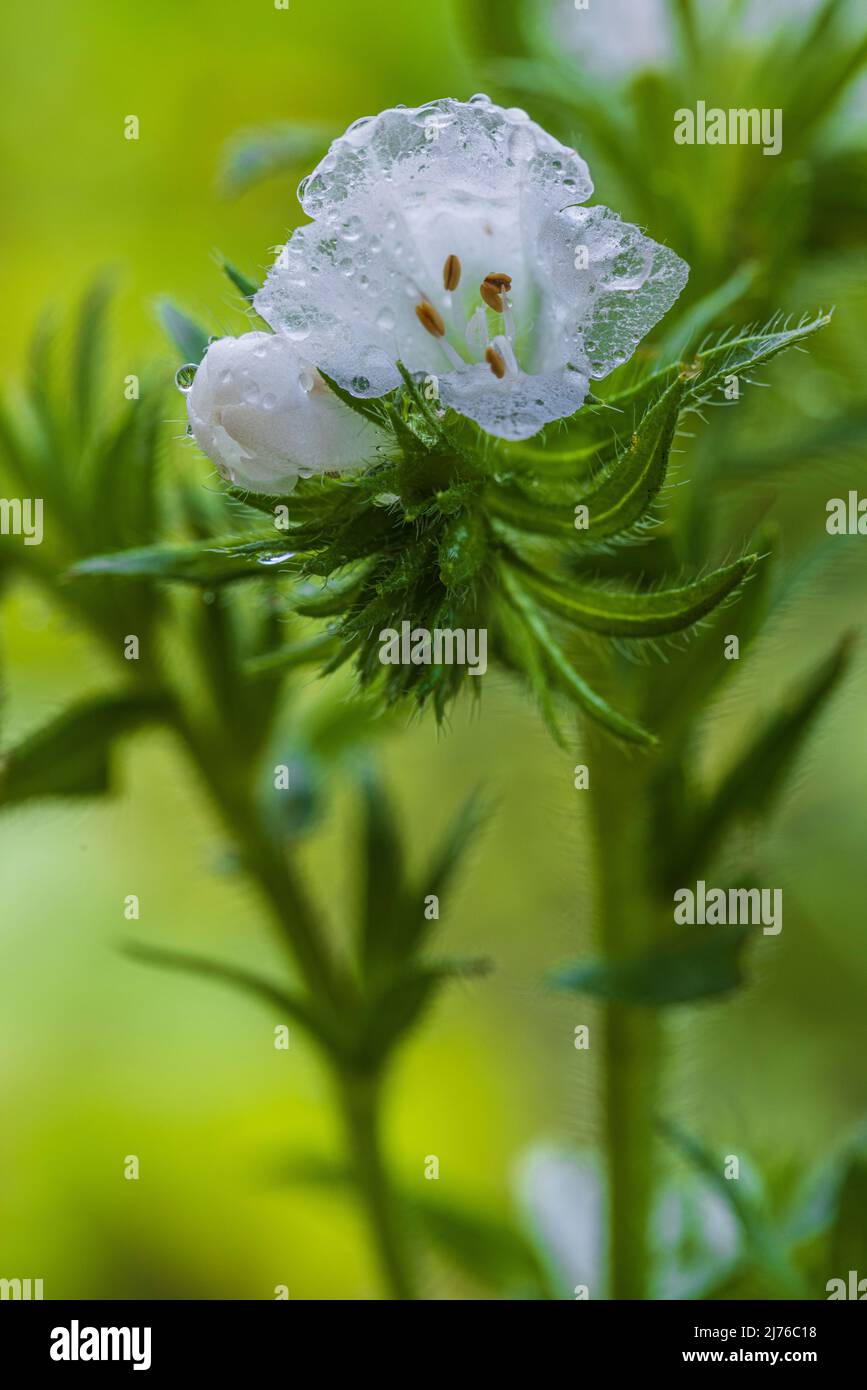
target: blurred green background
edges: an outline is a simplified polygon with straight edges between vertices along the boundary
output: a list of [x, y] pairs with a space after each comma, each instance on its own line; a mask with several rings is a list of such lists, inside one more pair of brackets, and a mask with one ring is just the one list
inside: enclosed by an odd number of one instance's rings
[[[42, 805], [3, 817], [0, 941], [0, 1276], [43, 1277], [46, 1297], [268, 1297], [283, 1283], [294, 1297], [373, 1297], [378, 1284], [361, 1221], [350, 1199], [284, 1181], [289, 1156], [299, 1151], [336, 1152], [337, 1136], [325, 1075], [307, 1043], [296, 1034], [288, 1054], [275, 1050], [269, 1020], [256, 1005], [216, 986], [143, 969], [120, 958], [125, 895], [139, 894], [145, 938], [251, 963], [273, 964], [269, 935], [251, 892], [221, 869], [221, 834], [166, 736], [142, 734], [125, 747], [119, 797], [105, 802]], [[0, 138], [4, 378], [19, 376], [35, 320], [48, 302], [68, 307], [100, 269], [116, 266], [118, 287], [107, 389], [155, 356], [168, 372], [176, 363], [155, 321], [153, 297], [167, 292], [218, 333], [243, 324], [212, 258], [215, 247], [253, 275], [297, 220], [296, 177], [276, 177], [231, 200], [216, 185], [224, 143], [241, 128], [291, 118], [339, 130], [359, 115], [442, 96], [509, 92], [459, 25], [461, 8], [484, 21], [485, 7], [338, 0], [326, 7], [192, 0], [185, 5], [49, 1], [5, 14], [0, 59], [5, 115]], [[481, 718], [459, 710], [446, 733], [430, 719], [395, 722], [379, 749], [420, 857], [464, 793], [481, 779], [497, 794], [497, 814], [475, 853], [442, 936], [444, 950], [494, 957], [495, 975], [451, 989], [402, 1057], [388, 1103], [388, 1147], [403, 1184], [422, 1183], [425, 1155], [437, 1153], [448, 1194], [495, 1214], [513, 1209], [515, 1168], [531, 1145], [591, 1146], [599, 1130], [597, 1063], [572, 1047], [575, 1024], [595, 1021], [589, 1002], [551, 997], [540, 982], [549, 965], [592, 948], [592, 894], [579, 793], [572, 789], [572, 758], [555, 749], [523, 696], [494, 675], [487, 678]], [[867, 834], [867, 657], [862, 650], [771, 830], [768, 860], [787, 903], [782, 942], [753, 948], [750, 988], [732, 1003], [678, 1011], [667, 1087], [678, 1115], [725, 1150], [752, 1154], [772, 1169], [802, 1172], [867, 1114], [867, 1043], [864, 845]], [[867, 260], [862, 243], [797, 257], [774, 306], [796, 313], [837, 304], [836, 321], [808, 356], [775, 364], [726, 429], [733, 469], [757, 471], [742, 525], [759, 512], [779, 520], [792, 566], [824, 540], [825, 501], [865, 482], [863, 435], [824, 428], [864, 407]], [[832, 542], [822, 563], [805, 566], [797, 591], [713, 715], [709, 756], [715, 758], [840, 631], [863, 624], [867, 539]], [[6, 738], [33, 727], [105, 677], [104, 659], [40, 592], [16, 583], [1, 612]], [[352, 799], [338, 788], [332, 815], [304, 852], [311, 881], [338, 929], [352, 890]], [[430, 1256], [422, 1285], [429, 1296], [468, 1297], [479, 1290]], [[633, 216], [619, 181], [594, 165], [597, 199]], [[649, 234], [680, 248], [661, 184], [657, 218], [643, 212]], [[164, 467], [210, 473], [189, 447], [170, 442]], [[753, 150], [765, 181], [791, 174]], [[123, 1180], [124, 1155], [140, 1156], [141, 1181]], [[140, 117], [140, 140], [122, 138], [126, 115]], [[165, 425], [167, 440], [182, 433], [180, 403]], [[817, 440], [790, 457], [790, 440]]]

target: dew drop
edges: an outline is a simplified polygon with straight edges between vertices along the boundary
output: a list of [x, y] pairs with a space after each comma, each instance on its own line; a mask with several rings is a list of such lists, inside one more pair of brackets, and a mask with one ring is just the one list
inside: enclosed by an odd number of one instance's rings
[[255, 405], [259, 402], [260, 394], [259, 386], [253, 381], [248, 380], [245, 384], [242, 391], [242, 399], [245, 404], [251, 405]]
[[197, 364], [189, 363], [180, 367], [177, 371], [175, 377], [175, 383], [177, 387], [182, 393], [187, 394], [191, 389], [194, 382], [197, 370]]
[[275, 408], [277, 401], [276, 396], [272, 393], [266, 393], [262, 398], [261, 404], [263, 410], [270, 411]]
[[361, 393], [366, 392], [370, 387], [370, 382], [368, 378], [362, 375], [359, 375], [352, 378], [352, 390]]
[[385, 307], [379, 311], [376, 319], [377, 327], [384, 332], [389, 332], [395, 328], [395, 317], [390, 308]]
[[298, 380], [298, 384], [305, 393], [309, 394], [313, 391], [315, 384], [315, 376], [312, 370], [307, 367], [303, 367], [299, 373]]
[[306, 326], [297, 326], [287, 331], [287, 337], [292, 341], [297, 342], [301, 342], [308, 338], [310, 333], [310, 328]]
[[362, 234], [363, 226], [361, 219], [358, 215], [353, 214], [341, 224], [338, 233], [342, 240], [349, 242], [355, 242], [359, 240]]

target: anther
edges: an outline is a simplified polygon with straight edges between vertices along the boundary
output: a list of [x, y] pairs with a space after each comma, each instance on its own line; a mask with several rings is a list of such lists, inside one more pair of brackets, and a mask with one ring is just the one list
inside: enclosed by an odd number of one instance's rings
[[433, 305], [428, 300], [424, 300], [414, 309], [420, 322], [427, 332], [438, 339], [445, 336], [445, 324], [442, 317]]
[[504, 303], [501, 293], [492, 285], [487, 281], [483, 281], [480, 286], [480, 295], [485, 304], [495, 312], [498, 313], [503, 313]]
[[485, 350], [485, 357], [490, 367], [492, 372], [497, 379], [503, 379], [506, 373], [506, 364], [502, 355], [494, 348], [490, 346]]
[[485, 278], [485, 283], [500, 293], [506, 292], [510, 292], [512, 287], [512, 277], [505, 273], [490, 273]]
[[458, 286], [460, 282], [462, 269], [460, 260], [456, 255], [452, 254], [446, 258], [443, 269], [443, 283], [444, 289], [448, 292], [454, 291]]

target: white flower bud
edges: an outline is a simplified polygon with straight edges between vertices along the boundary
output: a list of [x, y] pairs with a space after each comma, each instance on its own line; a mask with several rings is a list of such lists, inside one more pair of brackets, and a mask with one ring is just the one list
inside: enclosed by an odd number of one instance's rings
[[227, 481], [254, 492], [286, 493], [294, 487], [299, 476], [357, 468], [371, 461], [386, 435], [346, 406], [329, 389], [316, 368], [302, 358], [284, 335], [253, 331], [238, 338], [225, 337], [210, 344], [187, 395], [189, 425], [197, 443]]

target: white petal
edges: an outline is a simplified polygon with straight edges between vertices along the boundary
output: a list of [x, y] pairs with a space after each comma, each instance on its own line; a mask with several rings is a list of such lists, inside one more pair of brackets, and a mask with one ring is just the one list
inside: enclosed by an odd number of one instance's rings
[[358, 467], [374, 458], [377, 447], [387, 436], [349, 409], [328, 389], [317, 370], [298, 354], [286, 337], [265, 333], [250, 333], [238, 338], [223, 338], [212, 343], [198, 369], [187, 399], [189, 423], [196, 441], [226, 479], [253, 492], [290, 491], [299, 476]]
[[[506, 111], [481, 98], [464, 104], [447, 98], [416, 109], [397, 108], [352, 126], [301, 187], [302, 206], [317, 221], [295, 232], [255, 299], [256, 311], [277, 330], [285, 332], [345, 388], [360, 396], [379, 396], [400, 383], [394, 363], [399, 358], [415, 371], [440, 372], [445, 364], [442, 351], [417, 321], [414, 308], [424, 297], [459, 315], [461, 337], [466, 325], [463, 301], [491, 271], [504, 270], [516, 277], [516, 303], [532, 289], [531, 267], [526, 266], [525, 222], [531, 210], [546, 200], [554, 205], [588, 197], [593, 188], [585, 162], [517, 110]], [[442, 269], [448, 255], [458, 254], [463, 264], [462, 282], [454, 296], [443, 298]]]
[[603, 206], [588, 208], [570, 207], [543, 217], [538, 228], [537, 243], [543, 299], [538, 313], [549, 328], [539, 336], [537, 370], [566, 359], [587, 366], [593, 378], [603, 377], [630, 357], [637, 344], [666, 313], [686, 285], [690, 267], [671, 250], [655, 242]]
[[484, 430], [493, 436], [513, 441], [530, 438], [548, 423], [571, 415], [583, 404], [588, 388], [588, 376], [567, 367], [541, 376], [520, 372], [497, 379], [486, 363], [467, 367], [439, 376], [439, 395], [444, 404], [474, 421]]

